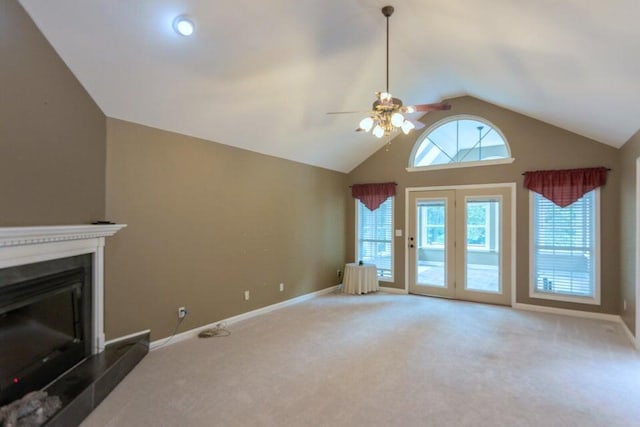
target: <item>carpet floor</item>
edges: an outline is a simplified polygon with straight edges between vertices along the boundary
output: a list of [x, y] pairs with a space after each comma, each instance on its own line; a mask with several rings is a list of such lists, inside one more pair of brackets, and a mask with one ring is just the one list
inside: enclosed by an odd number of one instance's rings
[[619, 323], [515, 310], [511, 308], [416, 296], [378, 293], [359, 296], [328, 294], [229, 326], [231, 336], [202, 339], [192, 338], [151, 352], [83, 423], [82, 427], [105, 426], [582, 426], [640, 426], [640, 354], [633, 348]]

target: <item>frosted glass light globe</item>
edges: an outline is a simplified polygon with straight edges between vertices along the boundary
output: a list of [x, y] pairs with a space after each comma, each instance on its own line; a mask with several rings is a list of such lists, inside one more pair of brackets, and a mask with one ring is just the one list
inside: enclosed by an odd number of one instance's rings
[[403, 115], [401, 113], [397, 112], [396, 112], [392, 114], [391, 119], [391, 124], [395, 127], [399, 127], [403, 125], [404, 119]]
[[415, 128], [415, 125], [411, 122], [407, 120], [405, 120], [402, 124], [402, 126], [401, 127], [404, 134], [408, 134], [411, 130]]
[[359, 127], [365, 131], [365, 132], [369, 132], [373, 126], [374, 122], [373, 118], [369, 117], [366, 117], [360, 121]]

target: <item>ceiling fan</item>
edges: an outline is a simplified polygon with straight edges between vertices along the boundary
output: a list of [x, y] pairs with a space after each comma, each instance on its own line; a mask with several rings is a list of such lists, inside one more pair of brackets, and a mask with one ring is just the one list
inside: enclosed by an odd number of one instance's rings
[[[381, 138], [385, 136], [389, 137], [394, 131], [401, 130], [407, 135], [412, 129], [425, 127], [422, 123], [405, 118], [403, 113], [425, 112], [434, 111], [449, 110], [451, 106], [445, 103], [422, 104], [409, 106], [404, 106], [402, 102], [399, 98], [394, 98], [389, 92], [389, 18], [393, 13], [395, 9], [391, 6], [386, 6], [381, 9], [382, 13], [386, 18], [386, 92], [375, 92], [376, 99], [373, 103], [371, 111], [367, 111], [368, 116], [361, 120], [359, 126], [356, 131], [372, 132], [376, 137]], [[329, 112], [326, 114], [346, 114], [359, 113], [359, 111]]]

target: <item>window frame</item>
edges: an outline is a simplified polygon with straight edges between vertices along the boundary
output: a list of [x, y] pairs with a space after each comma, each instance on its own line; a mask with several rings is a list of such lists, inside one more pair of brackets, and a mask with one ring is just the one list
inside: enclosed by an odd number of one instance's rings
[[[476, 252], [491, 252], [491, 244], [493, 229], [495, 226], [492, 222], [493, 216], [491, 210], [491, 206], [489, 202], [476, 202], [483, 204], [485, 219], [484, 224], [478, 225], [474, 224], [470, 225], [467, 223], [465, 223], [466, 236], [465, 241], [467, 251]], [[470, 227], [477, 228], [483, 228], [485, 231], [485, 241], [484, 245], [470, 244], [468, 242], [468, 231]], [[468, 211], [468, 205], [467, 208]]]
[[[481, 117], [472, 115], [453, 115], [440, 120], [428, 127], [425, 131], [420, 134], [412, 148], [409, 158], [407, 172], [416, 172], [445, 169], [463, 168], [481, 166], [488, 166], [513, 163], [515, 160], [512, 155], [510, 146], [506, 137], [499, 128], [489, 121]], [[439, 127], [451, 122], [459, 120], [472, 120], [480, 122], [491, 127], [501, 137], [505, 144], [506, 149], [508, 153], [508, 157], [498, 159], [480, 160], [433, 165], [415, 166], [415, 157], [419, 148], [424, 142], [425, 138], [433, 131]]]
[[445, 210], [444, 224], [430, 224], [428, 220], [428, 212], [424, 216], [424, 220], [421, 218], [417, 218], [418, 223], [417, 227], [426, 229], [424, 233], [420, 233], [422, 238], [423, 236], [426, 243], [420, 242], [416, 242], [419, 248], [440, 249], [444, 248], [444, 243], [440, 244], [441, 243], [429, 244], [428, 241], [428, 232], [429, 228], [440, 228], [445, 230], [445, 239], [446, 241], [446, 199], [433, 199], [435, 200], [442, 201], [445, 203], [443, 206]]
[[[391, 199], [391, 249], [391, 262], [390, 260], [391, 277], [383, 277], [377, 274], [377, 280], [384, 282], [395, 282], [395, 243], [394, 239], [395, 235], [395, 195], [388, 198]], [[359, 211], [361, 204], [360, 200], [354, 197], [355, 209], [355, 245], [354, 250], [355, 258], [355, 262], [358, 262], [359, 258]]]
[[594, 305], [601, 305], [601, 248], [602, 244], [601, 237], [601, 204], [600, 187], [591, 191], [594, 193], [594, 251], [593, 296], [578, 296], [554, 293], [550, 292], [540, 292], [536, 289], [534, 265], [535, 244], [534, 239], [534, 202], [535, 192], [529, 190], [529, 293], [529, 297], [543, 299], [576, 303]]

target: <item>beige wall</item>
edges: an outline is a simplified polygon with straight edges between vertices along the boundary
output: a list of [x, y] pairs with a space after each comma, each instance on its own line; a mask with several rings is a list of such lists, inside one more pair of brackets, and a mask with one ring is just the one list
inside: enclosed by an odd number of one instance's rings
[[[449, 100], [453, 108], [447, 112], [429, 113], [423, 120], [427, 126], [447, 116], [461, 114], [477, 115], [490, 121], [502, 131], [510, 145], [512, 155], [516, 160], [513, 164], [423, 172], [406, 172], [411, 150], [420, 132], [396, 138], [387, 151], [383, 148], [371, 156], [348, 175], [349, 184], [358, 183], [394, 181], [398, 184], [394, 215], [395, 229], [405, 229], [405, 188], [515, 182], [517, 186], [516, 203], [517, 226], [516, 233], [517, 302], [610, 313], [618, 313], [620, 301], [619, 292], [619, 234], [617, 206], [619, 206], [619, 185], [620, 175], [618, 150], [572, 133], [471, 97], [462, 97]], [[522, 172], [530, 170], [604, 166], [614, 169], [601, 193], [602, 211], [601, 229], [602, 235], [602, 305], [598, 306], [533, 299], [528, 297], [529, 215], [529, 192], [524, 189]], [[405, 239], [396, 237], [394, 246], [395, 254], [395, 282], [387, 285], [398, 288], [405, 288]], [[354, 203], [350, 200], [348, 218], [347, 259], [354, 260]]]
[[[190, 313], [179, 330], [186, 330], [337, 284], [336, 270], [342, 268], [345, 257], [346, 175], [327, 170], [114, 119], [107, 120], [107, 211], [109, 220], [129, 225], [110, 240], [106, 250], [106, 330], [109, 338], [148, 328], [152, 328], [152, 339], [168, 336], [176, 324], [177, 307], [185, 305]], [[245, 289], [252, 293], [249, 301], [242, 300]], [[285, 284], [285, 292], [278, 291], [280, 281]]]
[[[151, 327], [154, 339], [168, 335], [175, 324], [177, 306], [184, 305], [191, 311], [180, 330], [188, 329], [333, 285], [339, 282], [334, 271], [342, 268], [345, 256], [346, 175], [120, 121], [108, 121], [16, 0], [1, 0], [0, 9], [0, 226], [85, 223], [105, 218], [105, 202], [109, 203], [108, 218], [130, 225], [107, 243], [106, 326], [108, 338]], [[106, 141], [109, 137], [109, 173], [106, 169]], [[251, 301], [243, 302], [242, 291], [251, 290]], [[285, 292], [278, 292], [279, 282], [285, 282]], [[106, 175], [110, 192], [106, 196]]]
[[638, 132], [623, 146], [620, 152], [621, 156], [621, 195], [620, 228], [625, 231], [621, 233], [620, 256], [621, 286], [622, 300], [627, 300], [627, 310], [624, 311], [621, 304], [620, 310], [622, 318], [631, 331], [635, 332], [637, 310], [636, 303], [636, 287], [635, 266], [637, 257], [636, 236], [636, 172], [636, 160], [640, 155], [640, 132]]
[[[627, 300], [628, 310], [622, 314], [629, 327], [634, 330], [635, 308], [635, 158], [640, 155], [640, 135], [635, 135], [620, 151], [513, 112], [469, 97], [454, 99], [452, 112], [430, 114], [423, 119], [427, 125], [450, 114], [475, 114], [490, 120], [506, 134], [516, 161], [512, 165], [414, 173], [404, 171], [417, 134], [396, 138], [388, 152], [381, 149], [348, 175], [333, 172], [116, 120], [107, 120], [16, 0], [3, 0], [0, 9], [0, 226], [83, 223], [106, 217], [130, 225], [107, 244], [107, 333], [110, 338], [145, 328], [153, 328], [154, 339], [168, 335], [175, 324], [177, 306], [186, 305], [191, 313], [180, 330], [191, 328], [338, 283], [334, 272], [354, 256], [354, 204], [346, 194], [349, 183], [393, 181], [399, 182], [395, 216], [396, 228], [404, 229], [404, 188], [409, 187], [504, 182], [517, 182], [517, 267], [518, 301], [522, 302], [615, 313], [621, 312], [622, 298]], [[523, 170], [601, 166], [613, 167], [607, 186], [602, 189], [603, 287], [601, 307], [547, 302], [528, 298], [528, 195], [521, 187]], [[395, 241], [395, 287], [404, 288], [404, 243], [402, 237]], [[241, 300], [244, 289], [252, 292], [249, 303]], [[283, 294], [276, 290], [281, 280], [287, 287]], [[108, 171], [106, 167], [106, 139], [109, 143]]]
[[103, 218], [105, 206], [105, 117], [16, 0], [1, 0], [0, 8], [0, 226], [86, 223]]

